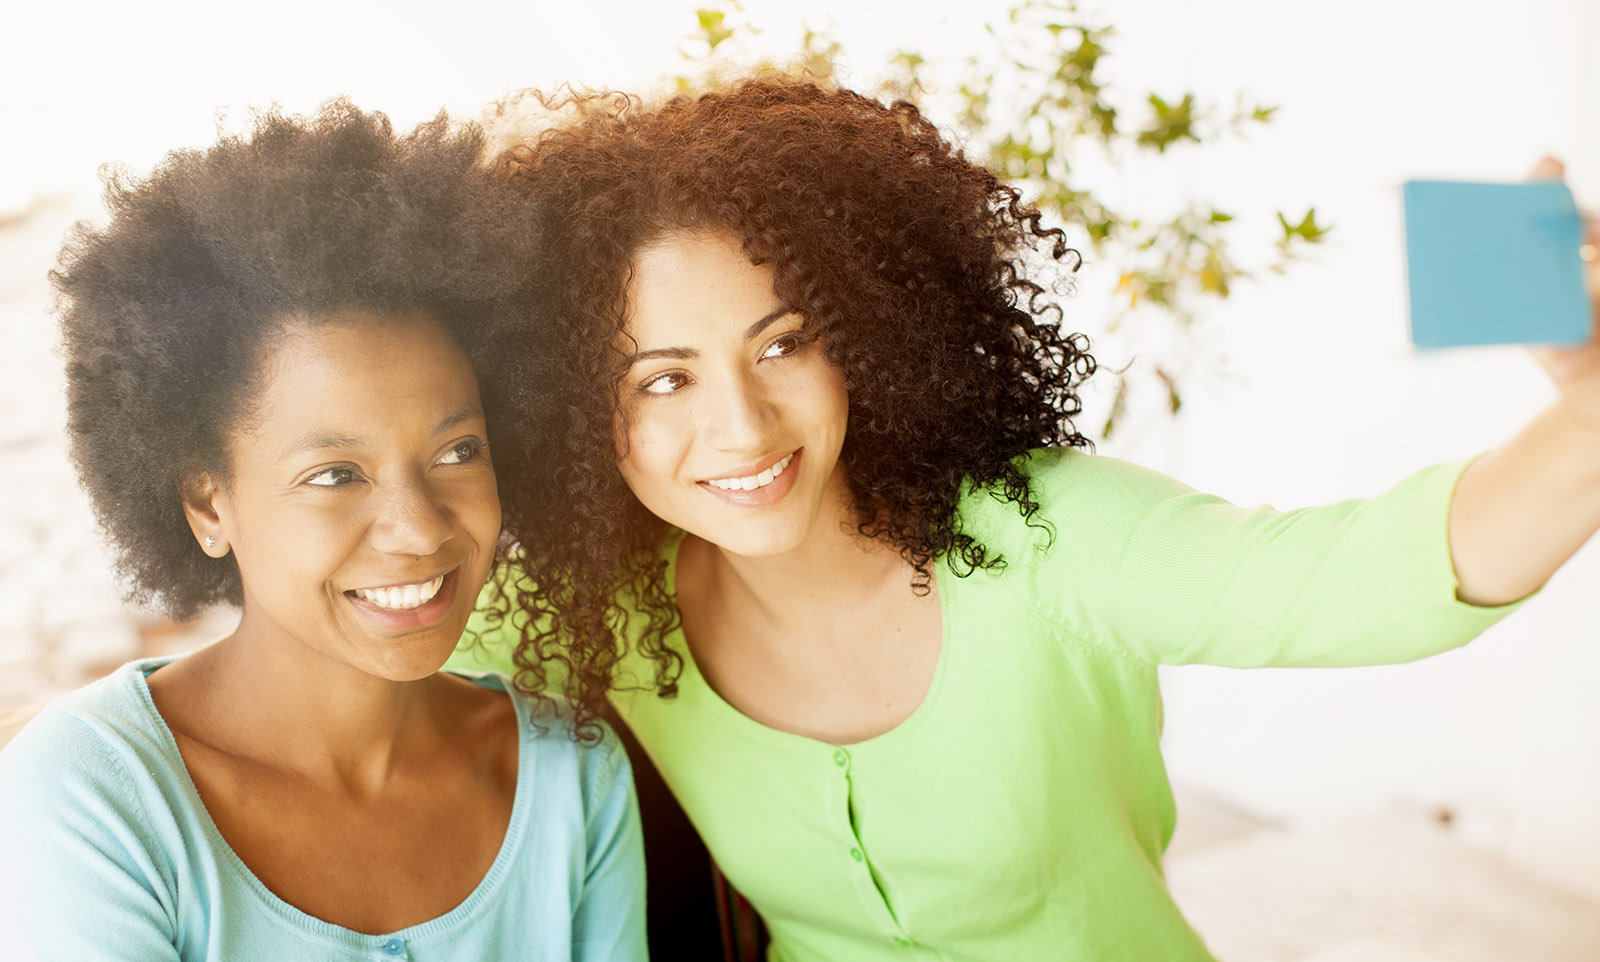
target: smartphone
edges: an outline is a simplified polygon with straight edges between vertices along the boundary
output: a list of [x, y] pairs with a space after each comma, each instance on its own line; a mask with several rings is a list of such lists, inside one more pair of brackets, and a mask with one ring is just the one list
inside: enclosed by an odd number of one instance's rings
[[1567, 187], [1560, 182], [1486, 183], [1412, 180], [1402, 187], [1412, 343], [1420, 348], [1492, 344], [1578, 344], [1588, 340], [1594, 323], [1584, 284], [1581, 255], [1582, 218]]

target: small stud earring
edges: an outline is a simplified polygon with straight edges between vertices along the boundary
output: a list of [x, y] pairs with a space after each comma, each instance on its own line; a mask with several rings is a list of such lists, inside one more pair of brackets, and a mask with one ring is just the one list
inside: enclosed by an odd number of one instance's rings
[[208, 536], [204, 538], [204, 547], [208, 549], [214, 548], [217, 542], [216, 537]]

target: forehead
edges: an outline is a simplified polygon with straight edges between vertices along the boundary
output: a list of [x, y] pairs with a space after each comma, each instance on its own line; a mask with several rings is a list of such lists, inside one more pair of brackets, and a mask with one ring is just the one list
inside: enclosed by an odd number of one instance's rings
[[328, 431], [359, 435], [382, 433], [417, 422], [436, 423], [440, 412], [481, 411], [476, 379], [464, 352], [437, 323], [422, 317], [399, 317], [351, 313], [327, 320], [289, 322], [268, 347], [261, 361], [259, 386], [245, 412], [246, 427], [234, 439], [236, 443], [247, 438], [281, 443], [309, 432]]
[[642, 342], [725, 330], [741, 332], [779, 304], [771, 267], [752, 263], [737, 237], [726, 233], [697, 232], [670, 234], [638, 251], [626, 295], [628, 332]]

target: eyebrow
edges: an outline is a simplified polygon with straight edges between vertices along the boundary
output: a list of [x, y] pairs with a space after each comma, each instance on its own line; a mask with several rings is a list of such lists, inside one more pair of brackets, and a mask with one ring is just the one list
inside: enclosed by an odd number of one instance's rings
[[[635, 352], [627, 357], [626, 364], [630, 366], [641, 361], [660, 358], [673, 359], [692, 359], [700, 356], [700, 352], [694, 348], [668, 347]], [[782, 305], [750, 325], [744, 333], [744, 339], [749, 340], [758, 336], [767, 328], [777, 321], [791, 314], [796, 313], [795, 309], [787, 305]]]
[[[362, 447], [364, 439], [349, 435], [309, 432], [297, 441], [284, 449], [279, 458], [285, 459], [301, 453], [326, 450], [347, 450]], [[429, 435], [437, 435], [468, 421], [483, 418], [482, 410], [476, 408], [464, 407], [444, 417], [432, 427]]]

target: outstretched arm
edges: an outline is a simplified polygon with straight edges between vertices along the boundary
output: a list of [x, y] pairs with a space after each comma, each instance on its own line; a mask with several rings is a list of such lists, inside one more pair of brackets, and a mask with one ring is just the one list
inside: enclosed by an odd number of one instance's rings
[[[1449, 523], [1450, 548], [1462, 600], [1479, 605], [1496, 605], [1522, 598], [1538, 588], [1600, 528], [1600, 335], [1572, 349], [1540, 349], [1534, 353], [1557, 386], [1561, 397], [1512, 439], [1475, 460], [1460, 477], [1451, 505]], [[1590, 257], [1587, 274], [1600, 333], [1600, 260]], [[1548, 158], [1534, 169], [1534, 178], [1560, 178], [1561, 164]], [[1600, 230], [1591, 218], [1586, 239], [1591, 252], [1600, 242]]]

